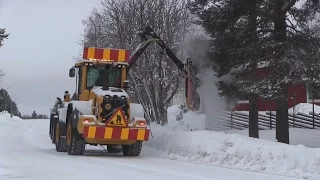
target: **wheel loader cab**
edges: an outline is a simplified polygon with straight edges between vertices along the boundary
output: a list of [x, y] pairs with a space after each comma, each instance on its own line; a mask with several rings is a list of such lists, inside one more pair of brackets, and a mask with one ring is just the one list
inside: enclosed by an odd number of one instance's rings
[[77, 100], [86, 101], [90, 99], [90, 92], [93, 88], [98, 86], [106, 90], [110, 88], [119, 88], [126, 89], [127, 84], [126, 77], [126, 70], [127, 66], [126, 64], [122, 64], [106, 62], [94, 63], [96, 62], [80, 62], [70, 69], [69, 74], [70, 77], [76, 77], [77, 90], [76, 94], [79, 95]]
[[87, 72], [87, 79], [86, 88], [89, 90], [93, 88], [95, 86], [99, 86], [103, 87], [105, 81], [106, 84], [107, 82], [108, 87], [122, 88], [121, 87], [121, 67], [113, 66], [112, 68], [112, 65], [105, 65], [110, 67], [96, 66], [89, 66]]

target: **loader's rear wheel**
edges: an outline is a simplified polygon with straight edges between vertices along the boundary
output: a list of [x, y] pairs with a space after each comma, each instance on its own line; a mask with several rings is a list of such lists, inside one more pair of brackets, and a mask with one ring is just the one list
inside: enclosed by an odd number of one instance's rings
[[52, 141], [53, 137], [53, 129], [52, 126], [53, 128], [52, 121], [52, 115], [51, 113], [49, 124], [49, 136]]
[[142, 143], [141, 141], [137, 141], [137, 142], [131, 145], [122, 145], [123, 153], [124, 156], [139, 156], [141, 152], [142, 148]]
[[52, 121], [54, 120], [50, 119], [50, 123], [49, 136], [51, 140], [52, 143], [55, 144], [55, 133], [56, 129], [55, 131], [56, 124]]
[[61, 137], [60, 134], [60, 122], [58, 121], [56, 121], [55, 128], [55, 141], [56, 151], [59, 152], [66, 152], [67, 150], [67, 142], [65, 137]]
[[69, 155], [83, 155], [85, 150], [86, 143], [83, 137], [78, 133], [77, 129], [72, 127], [71, 121], [68, 122], [67, 131], [67, 151]]
[[54, 123], [52, 126], [52, 131], [50, 136], [52, 144], [55, 144], [56, 140], [56, 134], [55, 136], [56, 132], [55, 134], [56, 130], [56, 126]]
[[55, 143], [55, 125], [56, 127], [55, 119], [54, 119], [52, 114], [51, 113], [50, 121], [49, 136], [53, 144]]

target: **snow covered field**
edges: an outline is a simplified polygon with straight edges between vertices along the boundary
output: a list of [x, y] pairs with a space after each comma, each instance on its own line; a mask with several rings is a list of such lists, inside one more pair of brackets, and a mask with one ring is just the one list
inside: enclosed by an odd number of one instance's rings
[[[238, 169], [277, 174], [312, 179], [320, 179], [320, 149], [315, 147], [320, 147], [320, 130], [294, 129], [290, 129], [291, 145], [280, 144], [275, 142], [275, 130], [270, 130], [260, 131], [260, 139], [254, 139], [247, 137], [248, 130], [238, 131], [233, 130], [231, 131], [220, 132], [204, 131], [204, 117], [190, 112], [186, 114], [183, 120], [179, 122], [175, 121], [175, 116], [178, 112], [177, 105], [168, 109], [169, 125], [165, 127], [153, 125], [152, 127], [153, 137], [150, 141], [146, 143], [149, 149], [145, 150], [145, 154], [157, 152], [157, 157], [191, 162], [202, 163]], [[299, 110], [309, 111], [303, 108]]]

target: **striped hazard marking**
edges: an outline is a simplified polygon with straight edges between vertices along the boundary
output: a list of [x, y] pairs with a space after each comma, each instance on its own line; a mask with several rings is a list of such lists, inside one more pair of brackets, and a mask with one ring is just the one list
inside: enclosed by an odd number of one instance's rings
[[130, 128], [112, 127], [108, 127], [100, 126], [102, 127], [92, 126], [84, 126], [84, 130], [83, 135], [84, 138], [97, 138], [101, 139], [120, 140], [133, 140], [144, 141], [148, 141], [149, 137], [150, 131], [149, 129], [134, 129]]

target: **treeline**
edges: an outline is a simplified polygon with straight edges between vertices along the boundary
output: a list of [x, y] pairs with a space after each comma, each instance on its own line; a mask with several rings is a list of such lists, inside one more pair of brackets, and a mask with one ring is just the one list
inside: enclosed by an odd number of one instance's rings
[[22, 115], [21, 118], [24, 119], [49, 119], [48, 115], [42, 114], [37, 114], [35, 110], [34, 110], [31, 115]]

